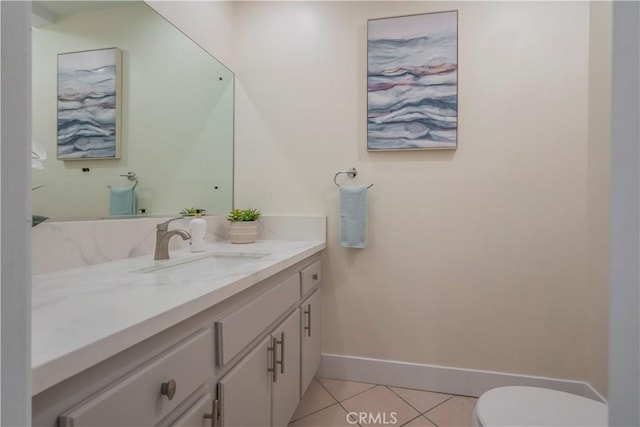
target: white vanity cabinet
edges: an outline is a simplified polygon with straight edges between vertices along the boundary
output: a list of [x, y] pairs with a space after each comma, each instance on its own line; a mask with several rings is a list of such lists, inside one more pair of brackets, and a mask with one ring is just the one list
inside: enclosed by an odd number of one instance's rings
[[272, 427], [286, 427], [297, 407], [300, 399], [299, 391], [300, 377], [300, 312], [296, 310], [272, 333], [272, 339], [275, 346], [274, 354], [276, 361], [273, 366], [272, 379]]
[[54, 427], [115, 426], [242, 427], [248, 426], [285, 427], [289, 422], [303, 394], [319, 368], [321, 345], [321, 307], [319, 254], [315, 254], [199, 313], [40, 393], [33, 398], [33, 425]]
[[219, 427], [273, 426], [286, 426], [291, 418], [299, 402], [300, 356], [300, 343], [299, 334], [300, 316], [297, 309], [283, 321], [271, 334], [266, 337], [227, 374], [218, 383]]
[[322, 330], [322, 302], [321, 289], [317, 288], [309, 297], [305, 299], [301, 305], [299, 310], [301, 314], [301, 335], [300, 339], [301, 343], [300, 382], [300, 395], [302, 396], [310, 384], [320, 366], [321, 360]]
[[322, 300], [320, 287], [318, 286], [321, 280], [321, 261], [317, 260], [300, 270], [300, 285], [303, 301], [300, 306], [301, 320], [301, 361], [300, 394], [302, 396], [311, 382], [321, 363], [322, 325], [322, 317], [321, 304]]
[[267, 336], [224, 377], [219, 381], [217, 390], [219, 411], [216, 415], [219, 421], [214, 425], [233, 426], [241, 427], [269, 425], [271, 413], [271, 375], [269, 371], [272, 364], [272, 336]]

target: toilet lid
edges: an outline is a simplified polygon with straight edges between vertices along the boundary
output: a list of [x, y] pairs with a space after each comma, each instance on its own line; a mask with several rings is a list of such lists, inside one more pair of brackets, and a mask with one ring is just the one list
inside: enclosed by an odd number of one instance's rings
[[485, 427], [545, 426], [562, 427], [576, 426], [607, 427], [607, 405], [597, 401], [568, 393], [542, 388], [513, 386], [493, 389], [483, 394], [479, 399], [476, 406], [477, 420]]

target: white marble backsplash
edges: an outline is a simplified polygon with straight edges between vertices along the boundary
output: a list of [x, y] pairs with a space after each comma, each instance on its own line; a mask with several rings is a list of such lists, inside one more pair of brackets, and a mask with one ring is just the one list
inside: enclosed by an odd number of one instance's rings
[[[166, 218], [149, 217], [142, 218], [69, 221], [51, 222], [45, 221], [32, 229], [32, 273], [38, 274], [56, 271], [150, 254], [155, 250], [155, 226]], [[260, 240], [326, 240], [326, 217], [322, 216], [309, 217], [263, 216], [259, 222], [258, 231]], [[227, 240], [228, 224], [225, 216], [206, 216], [209, 243]], [[188, 246], [188, 241], [183, 241], [179, 238], [172, 238], [169, 248], [173, 250]], [[189, 218], [174, 221], [169, 228], [177, 228], [188, 229]]]

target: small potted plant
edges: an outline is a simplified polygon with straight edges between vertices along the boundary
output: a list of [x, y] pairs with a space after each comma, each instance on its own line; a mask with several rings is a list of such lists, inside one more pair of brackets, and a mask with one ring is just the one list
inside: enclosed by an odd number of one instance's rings
[[256, 242], [257, 238], [257, 220], [261, 217], [261, 212], [257, 209], [234, 209], [228, 214], [227, 219], [230, 223], [229, 232], [229, 240], [233, 243], [243, 244]]

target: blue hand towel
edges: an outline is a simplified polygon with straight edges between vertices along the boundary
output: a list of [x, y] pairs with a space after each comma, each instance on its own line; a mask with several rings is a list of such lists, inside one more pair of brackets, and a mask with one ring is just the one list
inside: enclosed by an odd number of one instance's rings
[[110, 215], [136, 215], [136, 204], [135, 191], [133, 187], [110, 187]]
[[350, 186], [340, 188], [340, 246], [350, 248], [365, 248], [367, 241], [367, 186]]

